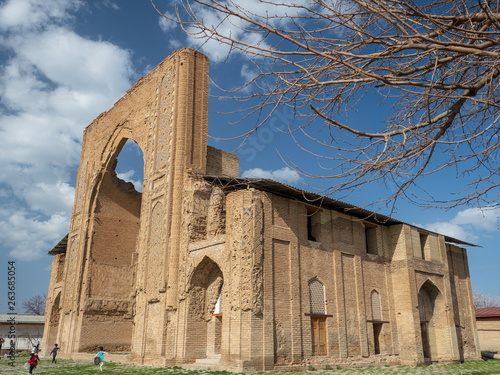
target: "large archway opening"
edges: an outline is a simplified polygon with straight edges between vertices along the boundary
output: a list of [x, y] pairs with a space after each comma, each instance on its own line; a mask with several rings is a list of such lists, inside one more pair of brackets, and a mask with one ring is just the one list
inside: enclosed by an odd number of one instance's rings
[[134, 289], [134, 266], [136, 259], [136, 245], [140, 227], [140, 219], [142, 199], [142, 180], [144, 165], [143, 153], [134, 141], [123, 138], [120, 142], [95, 188], [91, 220], [92, 229], [88, 263], [89, 281], [87, 298], [81, 332], [79, 351], [92, 351], [103, 345], [106, 351], [121, 352], [130, 352], [132, 346], [134, 311], [133, 301], [131, 299]]
[[424, 358], [428, 361], [437, 361], [446, 348], [442, 346], [446, 345], [446, 324], [443, 297], [439, 290], [431, 281], [427, 280], [422, 286], [418, 294], [420, 323], [422, 343]]
[[217, 264], [206, 256], [195, 269], [192, 275], [189, 291], [187, 324], [186, 337], [186, 356], [188, 360], [207, 358], [218, 358], [220, 354], [222, 331], [222, 302], [223, 274]]
[[47, 341], [43, 343], [45, 348], [52, 347], [57, 341], [58, 332], [60, 316], [60, 311], [61, 307], [60, 306], [61, 292], [59, 292], [55, 298], [53, 302], [50, 310], [50, 314], [48, 324], [44, 329], [48, 330], [48, 334], [45, 336]]

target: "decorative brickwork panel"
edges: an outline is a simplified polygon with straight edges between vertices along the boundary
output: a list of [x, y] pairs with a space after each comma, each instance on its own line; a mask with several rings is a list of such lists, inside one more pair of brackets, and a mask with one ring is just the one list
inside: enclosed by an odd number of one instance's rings
[[[67, 255], [68, 263], [66, 275], [74, 275], [74, 277], [69, 278], [66, 276], [67, 280], [64, 286], [64, 313], [69, 313], [73, 304], [75, 298], [74, 294], [74, 290], [76, 279], [77, 274], [76, 269], [78, 254], [78, 245], [79, 243], [77, 235], [73, 235], [69, 241], [68, 251]], [[71, 280], [73, 282], [68, 282]]]
[[148, 278], [147, 287], [150, 292], [163, 288], [163, 267], [165, 255], [165, 246], [166, 242], [165, 237], [166, 222], [164, 205], [159, 201], [154, 207], [152, 211], [150, 240], [148, 260]]
[[242, 287], [236, 287], [240, 297], [238, 306], [237, 301], [232, 302], [234, 307], [238, 307], [245, 311], [251, 310], [256, 315], [261, 315], [263, 307], [262, 277], [263, 251], [263, 208], [262, 201], [259, 196], [256, 196], [252, 193], [245, 193], [242, 201], [243, 207], [233, 210], [232, 226], [231, 230], [234, 243], [234, 248], [240, 248], [239, 252], [233, 252], [233, 264], [238, 266], [233, 268], [234, 272], [233, 279], [238, 280]]
[[222, 189], [216, 186], [213, 189], [210, 197], [208, 210], [207, 223], [207, 235], [209, 238], [224, 234], [225, 234], [225, 195]]
[[[159, 170], [165, 168], [169, 169], [170, 167], [172, 148], [172, 136], [174, 116], [175, 92], [176, 94], [175, 79], [175, 63], [172, 67], [164, 76], [161, 85], [159, 122], [158, 125], [157, 134], [156, 151], [155, 170]], [[168, 172], [166, 174], [168, 177]]]
[[342, 254], [342, 268], [344, 291], [345, 317], [348, 356], [357, 356], [361, 354], [360, 339], [360, 326], [358, 312], [358, 307], [355, 271], [354, 257], [347, 254]]
[[273, 294], [273, 301], [274, 335], [275, 360], [277, 364], [286, 364], [290, 362], [290, 357], [292, 350], [292, 322], [290, 318], [291, 314], [291, 304], [292, 296], [290, 288], [291, 283], [290, 266], [290, 243], [274, 239], [273, 242], [272, 268], [274, 289]]
[[[243, 212], [241, 224], [241, 252], [240, 256], [241, 266], [240, 272], [242, 273], [242, 281], [251, 280], [251, 275], [248, 274], [252, 268], [253, 257], [252, 252], [253, 242], [253, 212], [252, 207], [243, 207]], [[253, 290], [250, 288], [245, 288], [241, 287], [241, 310], [250, 310], [252, 307], [252, 302], [253, 298], [252, 294]]]
[[371, 297], [371, 298], [372, 320], [376, 320], [378, 321], [382, 320], [381, 308], [380, 297], [379, 293], [375, 291], [373, 291], [372, 290]]
[[253, 219], [253, 265], [252, 274], [253, 296], [252, 310], [255, 315], [261, 315], [263, 311], [263, 219], [264, 221], [263, 212], [263, 206], [261, 198], [254, 198], [253, 205], [253, 210], [254, 214]]
[[325, 298], [324, 287], [320, 281], [315, 279], [309, 282], [310, 306], [310, 314], [326, 314], [325, 302]]
[[86, 190], [87, 176], [87, 166], [88, 165], [84, 164], [79, 174], [78, 186], [77, 187], [75, 203], [75, 211], [73, 212], [77, 213], [81, 212], [85, 195]]
[[158, 355], [161, 349], [161, 341], [158, 339], [162, 336], [158, 333], [164, 331], [162, 324], [162, 311], [160, 303], [149, 303], [148, 306], [148, 311], [147, 315], [148, 321], [146, 337], [145, 336], [146, 344], [146, 354], [154, 356], [154, 355]]
[[64, 269], [66, 257], [66, 256], [65, 252], [64, 254], [59, 254], [54, 258], [57, 259], [57, 263], [53, 264], [57, 267], [55, 271], [56, 271], [56, 283], [62, 282], [64, 274]]
[[193, 195], [192, 208], [192, 216], [188, 226], [189, 238], [190, 241], [197, 241], [206, 239], [207, 229], [207, 217], [209, 208], [209, 197], [207, 193], [203, 191], [195, 191]]

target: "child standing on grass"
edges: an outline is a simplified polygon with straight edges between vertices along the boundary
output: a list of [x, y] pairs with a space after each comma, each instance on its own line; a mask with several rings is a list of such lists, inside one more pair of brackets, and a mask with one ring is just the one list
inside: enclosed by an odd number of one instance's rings
[[56, 358], [57, 352], [60, 348], [59, 349], [58, 344], [54, 344], [54, 347], [50, 353], [53, 356], [52, 363], [56, 363]]
[[28, 361], [29, 366], [30, 364], [29, 370], [29, 374], [32, 374], [32, 371], [36, 368], [39, 358], [37, 353], [32, 353], [30, 354], [30, 358]]
[[96, 354], [94, 358], [99, 357], [100, 359], [100, 370], [102, 371], [103, 366], [104, 362], [104, 354], [110, 354], [104, 351], [102, 346], [99, 347], [99, 352]]

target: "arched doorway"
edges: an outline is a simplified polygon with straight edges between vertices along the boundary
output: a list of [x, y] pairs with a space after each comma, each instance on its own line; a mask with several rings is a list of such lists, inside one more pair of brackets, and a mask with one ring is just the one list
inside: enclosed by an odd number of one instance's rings
[[82, 321], [78, 351], [94, 351], [99, 346], [104, 346], [108, 351], [119, 352], [131, 352], [134, 323], [134, 308], [130, 298], [134, 290], [135, 274], [134, 269], [137, 238], [140, 230], [140, 220], [142, 200], [142, 181], [144, 161], [141, 149], [132, 139], [120, 138], [105, 168], [95, 177], [91, 201], [91, 234], [88, 240], [89, 245], [88, 268], [88, 285], [86, 291], [86, 300]]
[[50, 315], [48, 325], [45, 329], [48, 330], [48, 335], [46, 335], [47, 341], [43, 343], [45, 348], [51, 348], [57, 341], [58, 331], [60, 316], [60, 305], [61, 293], [59, 292], [55, 298], [52, 304], [50, 311]]
[[217, 358], [220, 353], [221, 342], [222, 318], [222, 298], [223, 276], [222, 272], [217, 264], [206, 256], [193, 271], [189, 289], [188, 308], [186, 339], [186, 358], [189, 360], [205, 358]]
[[443, 346], [446, 340], [446, 329], [445, 312], [443, 302], [443, 297], [439, 290], [431, 281], [427, 280], [422, 286], [418, 294], [419, 311], [422, 345], [424, 358], [429, 361], [437, 361], [443, 351]]

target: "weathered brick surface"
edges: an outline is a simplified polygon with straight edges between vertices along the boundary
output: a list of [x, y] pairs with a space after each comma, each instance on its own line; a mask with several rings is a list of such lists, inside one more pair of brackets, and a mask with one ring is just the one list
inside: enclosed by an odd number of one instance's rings
[[[228, 189], [202, 175], [238, 177], [238, 157], [207, 146], [208, 59], [194, 50], [182, 49], [173, 54], [140, 81], [107, 112], [102, 114], [86, 128], [66, 253], [55, 255], [46, 310], [45, 348], [57, 342], [68, 356], [104, 346], [107, 351], [131, 352], [126, 360], [151, 365], [181, 365], [212, 358], [225, 370], [291, 369], [303, 366], [413, 364], [478, 358], [466, 250], [445, 243], [444, 237], [403, 224], [390, 226], [366, 221], [345, 214], [249, 186]], [[116, 158], [128, 138], [133, 140], [142, 148], [145, 163], [142, 195], [116, 177], [114, 170]], [[314, 285], [315, 298], [315, 312], [311, 309], [310, 288]], [[213, 315], [219, 296], [222, 300], [221, 313]]]

